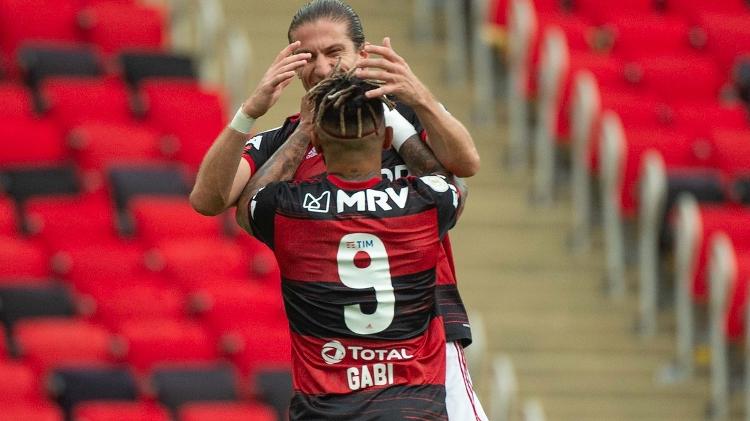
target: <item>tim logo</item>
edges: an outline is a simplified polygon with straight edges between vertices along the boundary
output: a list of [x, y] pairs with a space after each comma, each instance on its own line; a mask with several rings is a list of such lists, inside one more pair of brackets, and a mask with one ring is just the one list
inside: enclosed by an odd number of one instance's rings
[[307, 193], [304, 198], [303, 204], [303, 208], [311, 212], [326, 213], [329, 211], [330, 199], [330, 191], [324, 191], [320, 196], [316, 197], [310, 193]]
[[345, 244], [345, 248], [356, 249], [368, 248], [372, 248], [373, 246], [373, 240], [358, 240], [356, 241], [346, 241]]

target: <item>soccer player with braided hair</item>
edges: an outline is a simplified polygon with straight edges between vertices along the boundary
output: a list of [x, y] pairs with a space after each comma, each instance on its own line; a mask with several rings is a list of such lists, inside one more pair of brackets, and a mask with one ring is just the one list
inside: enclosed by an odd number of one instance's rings
[[[419, 176], [431, 173], [440, 165], [458, 177], [470, 177], [479, 170], [479, 157], [471, 136], [464, 126], [439, 103], [429, 90], [411, 70], [407, 62], [392, 47], [387, 37], [380, 46], [366, 43], [361, 20], [352, 8], [341, 0], [313, 0], [300, 8], [293, 17], [287, 35], [290, 44], [281, 51], [228, 127], [221, 132], [203, 159], [190, 199], [194, 208], [204, 215], [217, 215], [236, 205], [243, 188], [260, 174], [260, 168], [268, 164], [281, 166], [293, 172], [295, 180], [305, 180], [326, 172], [326, 162], [312, 143], [313, 120], [311, 104], [303, 98], [299, 113], [286, 119], [280, 127], [249, 136], [253, 122], [265, 114], [276, 102], [286, 87], [297, 77], [307, 92], [330, 75], [335, 66], [346, 72], [353, 69], [357, 78], [379, 80], [378, 86], [364, 94], [369, 98], [387, 96], [395, 101], [396, 108], [385, 111], [385, 124], [393, 129], [392, 147], [382, 150], [380, 162], [383, 177], [393, 180], [408, 174]], [[438, 264], [436, 298], [446, 334], [446, 403], [450, 419], [483, 421], [487, 419], [473, 389], [462, 348], [471, 344], [471, 331], [468, 317], [458, 290], [449, 236], [444, 236]]]
[[[287, 158], [276, 154], [258, 170], [239, 197], [237, 223], [272, 249], [282, 269], [282, 292], [292, 339], [292, 362], [294, 393], [289, 412], [291, 420], [448, 420], [445, 398], [445, 333], [436, 306], [436, 269], [443, 236], [454, 226], [464, 201], [466, 190], [436, 163], [437, 174], [388, 180], [381, 176], [380, 159], [382, 150], [391, 147], [392, 128], [386, 126], [384, 115], [392, 104], [383, 96], [369, 97], [365, 94], [379, 89], [379, 85], [357, 78], [352, 71], [333, 75], [310, 90], [306, 98], [314, 109], [312, 139], [314, 147], [323, 155], [328, 171], [319, 178], [301, 182], [291, 182], [296, 168]], [[420, 141], [412, 146], [423, 150], [410, 156], [431, 157], [431, 151]], [[416, 166], [434, 165], [414, 162]]]

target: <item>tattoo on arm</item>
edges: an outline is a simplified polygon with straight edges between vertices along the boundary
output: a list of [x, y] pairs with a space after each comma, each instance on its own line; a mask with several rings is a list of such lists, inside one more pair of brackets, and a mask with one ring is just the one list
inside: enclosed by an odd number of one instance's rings
[[249, 225], [249, 211], [248, 206], [251, 199], [261, 188], [273, 182], [291, 180], [303, 158], [309, 144], [309, 138], [301, 132], [295, 132], [271, 157], [263, 166], [254, 173], [243, 190], [238, 200], [238, 204], [236, 218], [239, 225], [248, 233], [253, 234]]
[[418, 177], [430, 174], [437, 174], [445, 176], [448, 182], [454, 184], [459, 191], [459, 200], [458, 213], [461, 214], [468, 194], [468, 188], [465, 182], [460, 178], [448, 172], [437, 159], [430, 148], [416, 135], [405, 141], [399, 150], [399, 154], [405, 162], [411, 174]]
[[420, 139], [418, 135], [414, 135], [404, 142], [398, 152], [401, 157], [404, 161], [411, 174], [417, 177], [435, 173], [448, 176], [447, 172], [437, 159], [429, 147]]

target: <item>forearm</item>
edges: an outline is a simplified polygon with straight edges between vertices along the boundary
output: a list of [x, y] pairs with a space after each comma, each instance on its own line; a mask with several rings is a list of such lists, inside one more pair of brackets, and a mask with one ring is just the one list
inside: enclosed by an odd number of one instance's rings
[[202, 162], [192, 191], [190, 195], [190, 201], [195, 210], [205, 215], [217, 215], [232, 205], [231, 190], [242, 155], [247, 135], [226, 127], [219, 135], [207, 152]]
[[260, 189], [272, 182], [291, 180], [294, 175], [304, 156], [310, 141], [309, 137], [299, 130], [294, 132], [285, 143], [272, 155], [270, 159], [253, 174], [240, 195], [237, 204], [237, 209], [236, 218], [239, 225], [248, 232], [252, 234], [249, 224], [249, 211], [248, 206], [250, 201]]
[[480, 165], [480, 158], [472, 137], [464, 125], [448, 112], [434, 98], [430, 97], [421, 103], [413, 107], [427, 134], [427, 142], [437, 158], [449, 172], [461, 177], [471, 177], [478, 172]]
[[411, 175], [419, 177], [424, 175], [435, 174], [439, 174], [447, 176], [448, 172], [444, 166], [439, 162], [435, 155], [425, 143], [420, 139], [418, 135], [413, 135], [402, 144], [398, 152], [406, 165]]
[[460, 214], [468, 194], [468, 188], [464, 181], [460, 178], [447, 171], [437, 159], [428, 146], [424, 144], [418, 136], [413, 136], [405, 141], [399, 150], [400, 155], [404, 161], [411, 175], [419, 177], [426, 175], [433, 174], [442, 175], [446, 177], [448, 182], [456, 186], [459, 192], [459, 214]]

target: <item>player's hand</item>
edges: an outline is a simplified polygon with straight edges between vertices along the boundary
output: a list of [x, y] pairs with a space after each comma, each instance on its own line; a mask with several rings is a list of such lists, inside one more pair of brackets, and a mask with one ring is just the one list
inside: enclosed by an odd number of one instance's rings
[[381, 81], [385, 84], [379, 88], [368, 91], [365, 96], [372, 98], [383, 95], [394, 95], [402, 102], [412, 107], [425, 103], [433, 97], [430, 92], [411, 70], [407, 62], [395, 52], [391, 45], [389, 37], [384, 37], [382, 46], [367, 44], [364, 48], [368, 53], [382, 56], [378, 58], [368, 58], [359, 61], [356, 76], [365, 79], [372, 79]]
[[300, 123], [296, 130], [301, 132], [311, 141], [312, 132], [314, 125], [314, 117], [315, 119], [314, 110], [314, 101], [310, 97], [308, 92], [302, 97], [300, 107]]
[[249, 98], [242, 105], [243, 111], [252, 118], [258, 118], [263, 115], [276, 103], [284, 89], [292, 82], [298, 68], [302, 67], [310, 58], [312, 54], [306, 53], [293, 54], [294, 50], [299, 47], [300, 43], [298, 40], [282, 49], [266, 72], [257, 86]]

